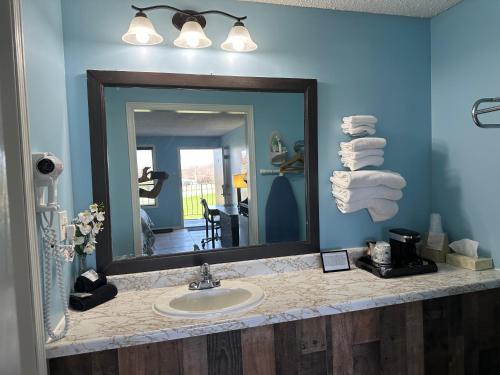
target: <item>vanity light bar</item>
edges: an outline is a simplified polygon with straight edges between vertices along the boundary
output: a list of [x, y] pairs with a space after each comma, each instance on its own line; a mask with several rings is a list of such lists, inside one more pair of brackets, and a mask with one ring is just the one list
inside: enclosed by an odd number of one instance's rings
[[166, 9], [176, 12], [172, 18], [172, 23], [180, 32], [179, 36], [173, 42], [176, 47], [183, 48], [206, 48], [212, 45], [212, 41], [206, 36], [203, 30], [206, 25], [206, 20], [204, 15], [215, 14], [230, 18], [236, 21], [230, 30], [227, 38], [220, 46], [223, 50], [231, 52], [250, 52], [257, 49], [257, 45], [252, 39], [248, 30], [242, 22], [248, 17], [238, 17], [222, 11], [216, 10], [211, 10], [199, 12], [188, 10], [183, 10], [167, 5], [157, 5], [142, 8], [132, 5], [132, 8], [137, 11], [134, 17], [130, 23], [128, 31], [122, 36], [122, 40], [127, 43], [135, 45], [155, 45], [163, 42], [163, 38], [155, 29], [152, 23], [147, 16], [145, 12], [161, 9]]

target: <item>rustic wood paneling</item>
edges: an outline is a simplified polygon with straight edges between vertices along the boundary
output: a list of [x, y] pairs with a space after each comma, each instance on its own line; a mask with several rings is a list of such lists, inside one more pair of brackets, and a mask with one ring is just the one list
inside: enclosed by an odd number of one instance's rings
[[241, 335], [241, 331], [230, 331], [221, 333], [209, 335], [207, 339], [208, 365], [208, 375], [238, 375], [243, 373], [242, 360]]
[[243, 370], [243, 375], [252, 375], [257, 374], [268, 375], [272, 375], [276, 374], [275, 348], [274, 345], [274, 330], [272, 325], [241, 330], [241, 338]]
[[59, 358], [50, 360], [51, 375], [162, 375], [206, 375], [210, 374], [225, 375], [328, 375], [332, 374], [353, 375], [423, 375], [500, 374], [500, 289], [404, 304], [317, 318], [184, 339]]
[[300, 355], [297, 334], [297, 322], [288, 322], [274, 325], [275, 348], [276, 370], [278, 374], [298, 375], [298, 365], [300, 362]]
[[422, 301], [405, 304], [406, 313], [405, 317], [406, 331], [406, 344], [407, 366], [407, 375], [424, 375], [424, 343], [423, 320], [423, 310]]
[[208, 367], [207, 344], [207, 336], [200, 336], [196, 337], [188, 338], [182, 340], [183, 375], [184, 374], [208, 375]]
[[332, 348], [333, 374], [352, 375], [354, 370], [353, 365], [353, 344], [354, 346], [353, 338], [354, 334], [353, 325], [353, 316], [357, 313], [345, 313], [343, 314], [333, 315], [331, 318]]

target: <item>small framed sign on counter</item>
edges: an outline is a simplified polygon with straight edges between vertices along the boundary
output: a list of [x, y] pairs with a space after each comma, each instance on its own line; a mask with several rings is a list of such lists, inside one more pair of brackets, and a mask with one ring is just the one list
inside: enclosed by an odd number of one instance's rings
[[323, 269], [324, 273], [341, 271], [350, 270], [350, 264], [348, 255], [347, 250], [330, 250], [326, 251], [321, 251], [321, 256]]

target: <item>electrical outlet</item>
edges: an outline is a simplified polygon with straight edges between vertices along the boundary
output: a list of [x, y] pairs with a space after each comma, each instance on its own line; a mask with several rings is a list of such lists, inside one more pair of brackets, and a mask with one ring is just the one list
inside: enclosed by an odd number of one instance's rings
[[68, 222], [67, 211], [60, 211], [58, 212], [59, 230], [59, 235], [60, 241], [65, 241], [66, 239], [66, 228], [69, 223]]

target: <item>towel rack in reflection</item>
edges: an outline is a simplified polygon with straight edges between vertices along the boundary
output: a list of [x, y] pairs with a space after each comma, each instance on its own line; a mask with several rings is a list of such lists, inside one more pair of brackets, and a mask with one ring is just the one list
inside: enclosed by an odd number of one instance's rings
[[482, 114], [489, 113], [497, 111], [500, 111], [500, 105], [498, 105], [481, 109], [478, 108], [480, 104], [485, 103], [500, 103], [500, 96], [495, 98], [484, 98], [477, 100], [474, 104], [472, 108], [472, 117], [474, 122], [478, 127], [485, 128], [500, 128], [500, 124], [485, 124], [481, 122], [477, 117]]

